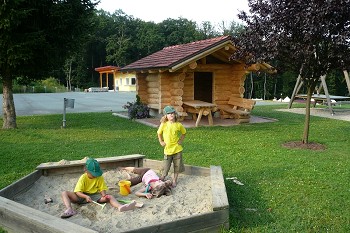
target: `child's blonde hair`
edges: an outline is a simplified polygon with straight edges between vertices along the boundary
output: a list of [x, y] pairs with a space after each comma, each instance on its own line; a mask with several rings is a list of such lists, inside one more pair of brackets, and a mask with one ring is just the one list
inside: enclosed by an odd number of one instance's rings
[[157, 197], [158, 198], [163, 195], [170, 196], [172, 192], [171, 193], [171, 188], [172, 182], [169, 180], [166, 181], [158, 185], [151, 191], [152, 195]]
[[164, 114], [160, 120], [161, 123], [164, 123], [168, 121], [167, 116], [167, 114], [170, 112], [168, 111], [174, 112], [175, 118], [175, 122], [179, 121], [178, 120], [178, 115], [174, 108], [171, 106], [166, 106], [163, 110], [163, 114]]
[[[160, 122], [163, 123], [167, 122], [168, 120], [166, 115], [165, 115], [161, 117]], [[175, 122], [179, 121], [178, 120], [178, 116], [176, 112], [175, 113]]]

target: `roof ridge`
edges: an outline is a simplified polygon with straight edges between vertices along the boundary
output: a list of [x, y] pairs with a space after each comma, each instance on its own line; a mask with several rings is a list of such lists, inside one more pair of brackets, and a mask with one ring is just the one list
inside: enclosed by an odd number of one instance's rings
[[216, 37], [202, 40], [190, 42], [189, 43], [174, 45], [168, 46], [163, 48], [163, 50], [170, 49], [178, 47], [181, 47], [185, 45], [198, 44], [205, 42], [214, 41], [219, 41], [227, 37], [231, 37], [228, 35], [224, 36]]
[[232, 36], [219, 36], [221, 37], [216, 37], [184, 44], [175, 45], [166, 47], [152, 54], [138, 60], [126, 66], [121, 69], [122, 71], [127, 70], [155, 69], [154, 68], [161, 69], [159, 68], [169, 69], [185, 61], [202, 53], [207, 50], [211, 50], [212, 48], [216, 48], [219, 44], [220, 46], [225, 45], [230, 42]]

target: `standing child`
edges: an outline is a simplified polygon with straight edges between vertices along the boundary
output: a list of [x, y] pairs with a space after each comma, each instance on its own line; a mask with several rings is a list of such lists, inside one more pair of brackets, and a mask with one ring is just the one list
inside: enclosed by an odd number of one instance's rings
[[164, 147], [164, 168], [163, 173], [161, 179], [163, 180], [167, 176], [170, 169], [172, 162], [174, 167], [173, 182], [173, 187], [176, 187], [177, 183], [178, 175], [181, 172], [185, 170], [182, 157], [182, 153], [183, 149], [182, 144], [186, 134], [186, 130], [182, 124], [178, 122], [178, 118], [177, 114], [175, 110], [172, 106], [166, 106], [163, 111], [165, 115], [161, 119], [161, 124], [158, 129], [157, 132], [160, 145]]
[[102, 174], [103, 173], [99, 165], [98, 161], [92, 158], [88, 158], [86, 162], [84, 169], [84, 174], [80, 176], [80, 177], [75, 187], [74, 192], [68, 191], [62, 192], [62, 199], [64, 204], [67, 208], [61, 216], [61, 218], [68, 218], [76, 214], [71, 205], [72, 202], [80, 204], [92, 202], [94, 198], [96, 202], [100, 203], [104, 203], [109, 202], [113, 207], [118, 208], [119, 211], [125, 211], [130, 210], [135, 208], [136, 202], [134, 201], [129, 204], [124, 205], [119, 203], [113, 196], [106, 193], [107, 188], [108, 189]]

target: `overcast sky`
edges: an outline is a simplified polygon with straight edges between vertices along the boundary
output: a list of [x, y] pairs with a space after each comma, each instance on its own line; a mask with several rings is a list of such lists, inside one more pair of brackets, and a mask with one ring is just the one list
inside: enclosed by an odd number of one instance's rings
[[168, 18], [177, 19], [180, 17], [195, 21], [199, 24], [204, 21], [209, 21], [214, 25], [215, 25], [224, 21], [228, 23], [232, 21], [240, 22], [237, 15], [240, 10], [248, 11], [248, 0], [223, 0], [209, 1], [217, 4], [210, 4], [206, 1], [200, 0], [175, 0], [171, 1], [163, 0], [101, 0], [101, 2], [97, 7], [97, 9], [102, 9], [111, 13], [115, 12], [115, 10], [121, 9], [125, 13], [130, 16], [141, 19], [144, 21], [151, 21], [158, 23]]

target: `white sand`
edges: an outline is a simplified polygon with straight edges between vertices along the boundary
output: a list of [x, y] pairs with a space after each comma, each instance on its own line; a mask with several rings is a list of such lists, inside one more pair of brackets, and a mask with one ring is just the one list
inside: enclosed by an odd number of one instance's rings
[[[140, 188], [142, 184], [131, 187], [132, 194], [123, 197], [119, 193], [118, 181], [126, 178], [126, 173], [118, 170], [105, 170], [103, 175], [109, 188], [108, 193], [119, 199], [136, 200], [144, 203], [143, 208], [137, 208], [131, 211], [121, 212], [107, 204], [103, 210], [98, 205], [91, 203], [83, 205], [73, 204], [73, 208], [78, 212], [78, 214], [66, 220], [100, 232], [122, 232], [128, 230], [136, 229], [152, 225], [173, 221], [180, 218], [211, 212], [212, 200], [210, 182], [210, 177], [192, 176], [180, 174], [177, 187], [172, 190], [172, 195], [168, 196], [163, 195], [159, 198], [150, 199], [140, 198], [134, 195], [134, 192]], [[78, 179], [81, 174], [64, 174], [66, 175], [47, 176], [43, 176], [26, 192], [15, 197], [14, 201], [44, 212], [59, 218], [65, 209], [61, 199], [61, 192], [65, 190], [73, 190]], [[53, 198], [53, 203], [44, 204], [45, 197]]]

